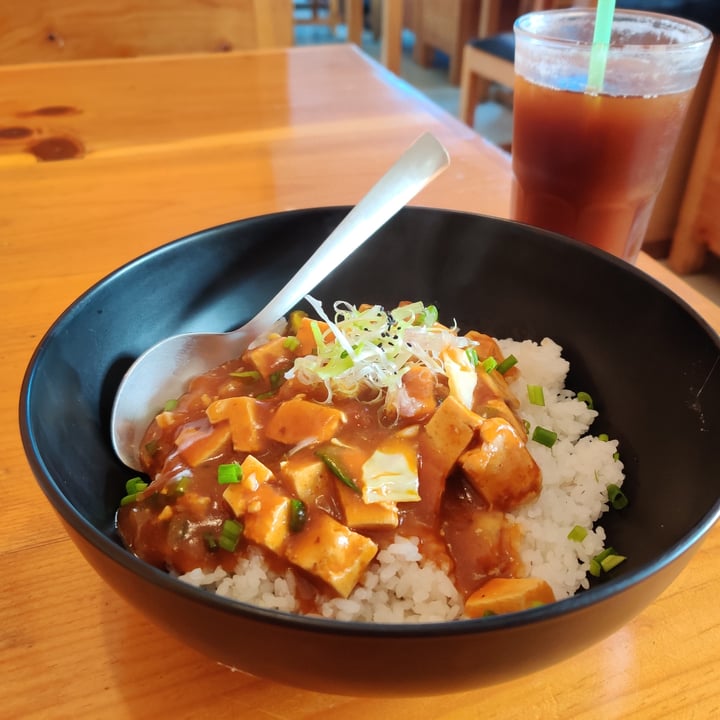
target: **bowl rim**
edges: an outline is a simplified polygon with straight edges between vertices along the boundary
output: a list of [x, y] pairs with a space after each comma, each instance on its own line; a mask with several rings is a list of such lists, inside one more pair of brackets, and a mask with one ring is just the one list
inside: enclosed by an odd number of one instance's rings
[[[95, 282], [61, 313], [39, 340], [25, 370], [20, 390], [19, 419], [21, 438], [26, 457], [38, 484], [60, 518], [85, 540], [109, 559], [131, 573], [173, 594], [179, 594], [187, 600], [235, 615], [296, 630], [366, 637], [435, 637], [472, 634], [478, 635], [540, 623], [583, 611], [641, 583], [697, 548], [704, 537], [720, 518], [720, 496], [693, 528], [652, 561], [568, 598], [524, 611], [480, 618], [464, 618], [448, 621], [396, 623], [380, 623], [368, 621], [349, 621], [305, 615], [253, 605], [247, 602], [226, 598], [186, 582], [141, 560], [86, 519], [65, 496], [43, 460], [30, 417], [30, 405], [38, 365], [59, 328], [77, 313], [92, 294], [152, 256], [172, 251], [183, 244], [200, 242], [208, 235], [258, 222], [271, 222], [273, 218], [349, 211], [350, 205], [316, 207], [270, 213], [232, 221], [200, 230], [160, 245], [130, 260]], [[441, 215], [470, 216], [495, 223], [523, 226], [533, 233], [552, 237], [585, 252], [593, 253], [648, 282], [687, 312], [719, 347], [716, 368], [720, 363], [720, 336], [689, 304], [660, 282], [638, 268], [593, 247], [580, 244], [564, 236], [510, 220], [483, 214], [420, 206], [409, 206], [400, 211], [404, 214], [428, 212]]]

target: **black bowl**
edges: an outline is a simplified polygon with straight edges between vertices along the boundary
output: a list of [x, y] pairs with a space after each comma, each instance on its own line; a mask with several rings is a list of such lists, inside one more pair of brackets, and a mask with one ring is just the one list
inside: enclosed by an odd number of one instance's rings
[[61, 316], [38, 346], [27, 372], [21, 396], [21, 427], [26, 452], [39, 483], [79, 548], [98, 573], [118, 592], [159, 625], [219, 662], [280, 682], [332, 693], [388, 695], [428, 694], [461, 690], [507, 680], [559, 661], [611, 634], [656, 598], [679, 573], [720, 514], [720, 402], [720, 343], [716, 334], [679, 299], [638, 270], [599, 251], [527, 226], [475, 215], [420, 208], [405, 209], [312, 293], [327, 303], [337, 299], [393, 305], [404, 298], [436, 303], [443, 318], [502, 337], [557, 340], [572, 364], [568, 387], [590, 391], [602, 414], [595, 430], [619, 438], [630, 506], [603, 519], [611, 543], [630, 556], [607, 580], [568, 600], [510, 615], [418, 626], [376, 625], [305, 618], [235, 603], [193, 588], [138, 560], [123, 548], [114, 530], [114, 515], [130, 472], [115, 458], [110, 444], [109, 415], [119, 379], [137, 355], [167, 335], [196, 330], [227, 330], [244, 322], [276, 292], [344, 216], [348, 208], [325, 208], [270, 215], [210, 229], [157, 249], [123, 267], [90, 289]]

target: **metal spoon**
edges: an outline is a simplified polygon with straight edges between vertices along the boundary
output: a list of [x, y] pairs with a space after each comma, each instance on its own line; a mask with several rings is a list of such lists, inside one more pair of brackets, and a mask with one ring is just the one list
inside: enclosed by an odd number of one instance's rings
[[401, 156], [351, 211], [291, 279], [257, 315], [237, 330], [227, 333], [188, 333], [165, 339], [144, 352], [128, 370], [119, 386], [113, 407], [111, 422], [112, 443], [118, 456], [129, 467], [140, 469], [139, 444], [154, 414], [170, 398], [178, 397], [184, 391], [189, 380], [242, 354], [252, 340], [266, 332], [322, 280], [421, 190], [449, 165], [448, 153], [435, 137], [426, 132]]

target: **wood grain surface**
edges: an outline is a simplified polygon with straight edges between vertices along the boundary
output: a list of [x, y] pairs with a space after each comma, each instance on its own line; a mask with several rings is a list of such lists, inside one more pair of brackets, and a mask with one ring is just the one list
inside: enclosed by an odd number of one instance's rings
[[[57, 316], [94, 282], [139, 254], [199, 229], [240, 218], [294, 208], [354, 203], [418, 134], [430, 129], [445, 143], [453, 159], [451, 168], [416, 199], [415, 203], [507, 217], [511, 167], [507, 156], [349, 45], [288, 50], [0, 67], [0, 227], [3, 279], [1, 284], [0, 481], [4, 490], [0, 513], [0, 713], [3, 718], [226, 718], [321, 719], [516, 718], [530, 719], [703, 718], [720, 717], [720, 529], [715, 527], [682, 575], [656, 602], [618, 633], [574, 658], [519, 681], [451, 696], [401, 699], [335, 697], [286, 687], [219, 667], [144, 620], [97, 577], [72, 544], [34, 480], [22, 451], [17, 411], [21, 380], [34, 348]], [[672, 288], [720, 330], [720, 309], [644, 254], [638, 265]], [[36, 143], [56, 139], [56, 157], [43, 157]]]

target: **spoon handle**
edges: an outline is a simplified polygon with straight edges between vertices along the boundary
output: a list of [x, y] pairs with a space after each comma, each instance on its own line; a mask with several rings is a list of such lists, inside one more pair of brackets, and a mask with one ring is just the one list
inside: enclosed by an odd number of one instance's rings
[[241, 329], [245, 337], [258, 336], [268, 331], [277, 320], [288, 312], [325, 277], [339, 265], [367, 239], [448, 166], [450, 157], [442, 144], [431, 134], [426, 132], [414, 142], [346, 216], [293, 277], [257, 315]]

